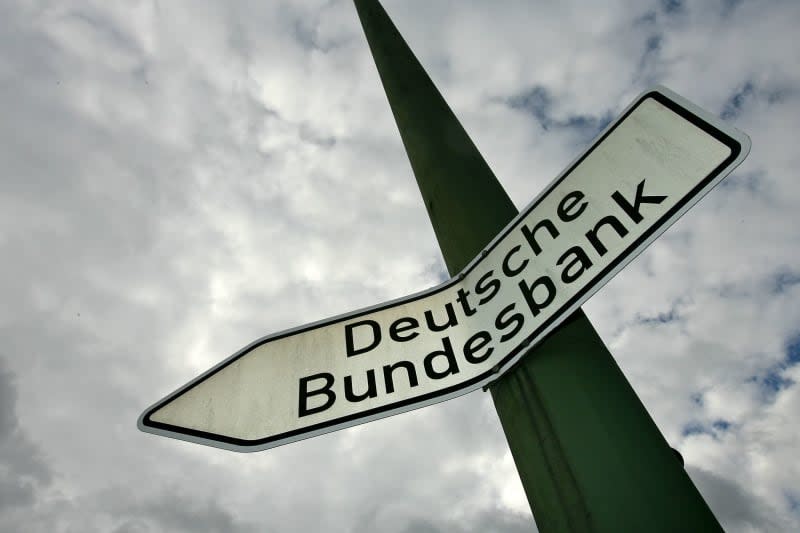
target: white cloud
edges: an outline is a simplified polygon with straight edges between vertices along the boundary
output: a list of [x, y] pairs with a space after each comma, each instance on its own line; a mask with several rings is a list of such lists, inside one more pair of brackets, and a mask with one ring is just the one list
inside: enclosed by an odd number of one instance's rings
[[[5, 367], [0, 376], [0, 523], [42, 531], [262, 530], [303, 531], [520, 531], [531, 526], [529, 511], [488, 395], [477, 393], [451, 402], [255, 455], [237, 455], [140, 434], [133, 423], [143, 407], [247, 343], [264, 334], [403, 295], [439, 283], [444, 267], [351, 2], [306, 0], [290, 2], [4, 2], [0, 8], [0, 117], [0, 271], [0, 333]], [[618, 112], [649, 83], [663, 83], [749, 133], [753, 152], [742, 166], [588, 303], [587, 312], [671, 444], [682, 451], [691, 475], [729, 531], [793, 529], [800, 526], [800, 472], [794, 460], [798, 406], [798, 251], [796, 170], [800, 165], [794, 137], [800, 103], [800, 61], [794, 51], [800, 11], [796, 2], [658, 3], [558, 3], [386, 0], [388, 10], [519, 207], [525, 205], [584, 147], [593, 128]], [[549, 95], [540, 109], [509, 104], [532, 94]]]

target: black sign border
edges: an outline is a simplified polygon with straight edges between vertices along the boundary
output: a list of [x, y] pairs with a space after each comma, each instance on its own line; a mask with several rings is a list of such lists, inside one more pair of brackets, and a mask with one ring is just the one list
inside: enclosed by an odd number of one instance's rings
[[[150, 407], [140, 417], [138, 424], [141, 430], [214, 446], [219, 443], [240, 451], [262, 450], [358, 424], [430, 405], [436, 398], [456, 396], [470, 392], [495, 375], [495, 370], [489, 370], [465, 382], [405, 400], [264, 438], [248, 440], [157, 422], [151, 418], [156, 411], [255, 349], [269, 342], [333, 324], [350, 320], [401, 304], [409, 303], [442, 291], [457, 283], [482, 262], [480, 253], [462, 272], [440, 285], [420, 293], [264, 337], [244, 348]], [[633, 112], [648, 99], [653, 99], [728, 147], [731, 152], [729, 156], [625, 250], [614, 261], [601, 271], [582, 289], [563, 305], [562, 309], [569, 309], [589, 292], [598, 290], [600, 282], [624, 262], [629, 262], [639, 253], [633, 253], [657, 232], [666, 230], [672, 217], [698, 200], [697, 196], [739, 157], [749, 147], [697, 114], [705, 112], [697, 107], [694, 112], [683, 106], [692, 104], [687, 101], [680, 103], [674, 99], [684, 99], [665, 88], [657, 87], [644, 93], [594, 141], [590, 147], [553, 181], [512, 221], [495, 237], [484, 251], [489, 252], [507, 235], [516, 229], [521, 220], [529, 214]], [[532, 349], [530, 342], [555, 324], [570, 320], [573, 313], [568, 316], [558, 313], [548, 318], [531, 334], [519, 343], [498, 365], [502, 369], [522, 351]]]

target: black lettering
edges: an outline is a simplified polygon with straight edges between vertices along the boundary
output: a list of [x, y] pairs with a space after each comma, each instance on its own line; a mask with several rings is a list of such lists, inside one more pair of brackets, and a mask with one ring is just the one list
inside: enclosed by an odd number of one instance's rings
[[491, 336], [489, 332], [485, 331], [478, 331], [467, 340], [464, 346], [463, 350], [465, 358], [469, 363], [478, 364], [486, 360], [490, 356], [494, 349], [491, 347], [482, 355], [476, 355], [476, 353], [486, 347], [489, 342], [491, 342]]
[[[372, 320], [368, 319], [358, 322], [345, 325], [346, 346], [347, 356], [349, 357], [370, 351], [376, 347], [381, 342], [381, 332], [379, 324]], [[371, 327], [373, 339], [370, 344], [362, 348], [356, 349], [354, 345], [353, 331], [354, 327], [366, 325]]]
[[413, 339], [419, 335], [417, 331], [404, 336], [401, 333], [417, 328], [419, 324], [417, 320], [411, 317], [404, 317], [399, 319], [398, 319], [392, 323], [389, 329], [390, 338], [395, 341], [400, 342], [405, 342]]
[[607, 251], [606, 246], [602, 243], [597, 235], [601, 228], [606, 225], [610, 225], [617, 233], [621, 237], [625, 237], [629, 231], [622, 225], [616, 217], [612, 215], [608, 215], [599, 220], [594, 229], [586, 232], [586, 237], [600, 256], [603, 256]]
[[407, 373], [409, 384], [411, 388], [418, 386], [418, 381], [415, 367], [412, 362], [403, 360], [393, 364], [383, 366], [384, 381], [387, 393], [393, 393], [395, 390], [393, 376], [394, 370], [398, 368], [405, 368]]
[[[556, 293], [556, 289], [554, 284], [548, 276], [540, 276], [530, 287], [525, 280], [519, 282], [519, 287], [524, 296], [529, 307], [534, 317], [535, 317], [554, 300]], [[541, 302], [537, 302], [534, 293], [538, 287], [544, 287], [547, 291], [547, 295]]]
[[523, 225], [521, 229], [524, 236], [531, 247], [535, 255], [538, 255], [543, 251], [536, 239], [536, 231], [543, 228], [549, 232], [552, 239], [555, 239], [560, 235], [554, 224], [548, 219], [543, 219], [534, 226], [533, 230], [529, 229], [527, 225]]
[[[427, 375], [432, 379], [442, 379], [450, 375], [458, 374], [459, 370], [453, 351], [452, 345], [448, 336], [442, 339], [444, 349], [431, 352], [424, 358], [424, 367]], [[442, 370], [436, 370], [433, 363], [435, 358], [441, 358], [443, 356], [447, 363], [447, 367]]]
[[646, 180], [642, 180], [638, 185], [636, 191], [633, 206], [625, 199], [619, 191], [615, 191], [611, 196], [616, 202], [626, 213], [631, 219], [637, 224], [643, 220], [640, 210], [641, 205], [645, 203], [654, 204], [661, 204], [668, 196], [645, 196], [643, 193], [643, 188]]
[[502, 270], [504, 274], [508, 277], [513, 277], [519, 274], [528, 266], [529, 260], [526, 258], [515, 268], [513, 270], [509, 264], [509, 259], [514, 255], [521, 249], [521, 245], [517, 245], [510, 249], [504, 258], [502, 264]]
[[351, 402], [359, 402], [369, 398], [373, 398], [377, 396], [377, 390], [375, 377], [375, 373], [373, 369], [369, 369], [366, 374], [367, 378], [367, 391], [361, 394], [355, 394], [353, 390], [352, 376], [345, 376], [344, 381], [345, 398]]
[[571, 213], [570, 211], [584, 198], [584, 194], [580, 191], [572, 191], [565, 196], [558, 205], [557, 212], [560, 219], [565, 222], [569, 222], [574, 220], [581, 215], [587, 206], [589, 202], [584, 202], [578, 206], [577, 210]]
[[477, 302], [482, 305], [490, 301], [497, 293], [501, 287], [501, 282], [497, 279], [492, 278], [494, 271], [490, 270], [480, 278], [476, 284], [475, 291], [479, 296], [489, 291], [489, 294]]
[[[331, 389], [334, 382], [334, 376], [329, 373], [320, 373], [310, 376], [300, 378], [299, 411], [299, 417], [302, 417], [324, 411], [333, 405], [336, 399], [336, 395]], [[308, 397], [320, 395], [326, 395], [326, 401], [320, 406], [309, 408], [307, 404]], [[324, 379], [326, 384], [322, 387], [310, 392], [308, 390], [308, 382], [312, 380], [317, 380]]]
[[434, 319], [432, 311], [428, 310], [424, 313], [428, 327], [432, 331], [436, 332], [445, 330], [450, 327], [458, 324], [457, 318], [454, 311], [452, 303], [449, 302], [445, 304], [445, 309], [447, 316], [447, 322], [443, 325], [437, 325]]
[[464, 312], [465, 316], [470, 316], [474, 315], [477, 311], [469, 305], [468, 298], [470, 292], [463, 289], [464, 288], [458, 288], [458, 296], [456, 300], [460, 303]]
[[[593, 265], [588, 256], [582, 248], [578, 246], [573, 246], [566, 251], [557, 261], [557, 265], [561, 265], [571, 256], [572, 260], [562, 269], [561, 279], [566, 283], [570, 283], [576, 280], [589, 268]], [[575, 271], [571, 270], [576, 266], [579, 268]]]
[[505, 342], [515, 336], [521, 329], [524, 323], [524, 316], [517, 312], [507, 316], [510, 313], [515, 309], [516, 304], [512, 303], [502, 309], [496, 318], [495, 323], [496, 328], [501, 331], [505, 330], [509, 326], [513, 325], [512, 330], [502, 335], [500, 339], [501, 342]]

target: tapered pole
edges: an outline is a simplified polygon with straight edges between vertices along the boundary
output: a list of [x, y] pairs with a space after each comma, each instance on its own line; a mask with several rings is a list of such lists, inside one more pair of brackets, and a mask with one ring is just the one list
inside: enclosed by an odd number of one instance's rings
[[[721, 527], [583, 312], [578, 311], [491, 387], [492, 397], [540, 532], [721, 531]], [[377, 0], [355, 0], [355, 5], [446, 264], [451, 276], [461, 270], [518, 213], [509, 197]]]

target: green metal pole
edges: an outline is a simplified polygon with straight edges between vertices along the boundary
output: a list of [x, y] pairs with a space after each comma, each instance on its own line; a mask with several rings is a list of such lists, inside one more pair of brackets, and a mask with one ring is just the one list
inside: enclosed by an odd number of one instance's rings
[[[583, 312], [578, 311], [491, 387], [492, 397], [540, 532], [721, 531], [721, 527]], [[460, 271], [518, 212], [481, 155], [377, 0], [355, 0], [355, 5], [450, 275]]]

